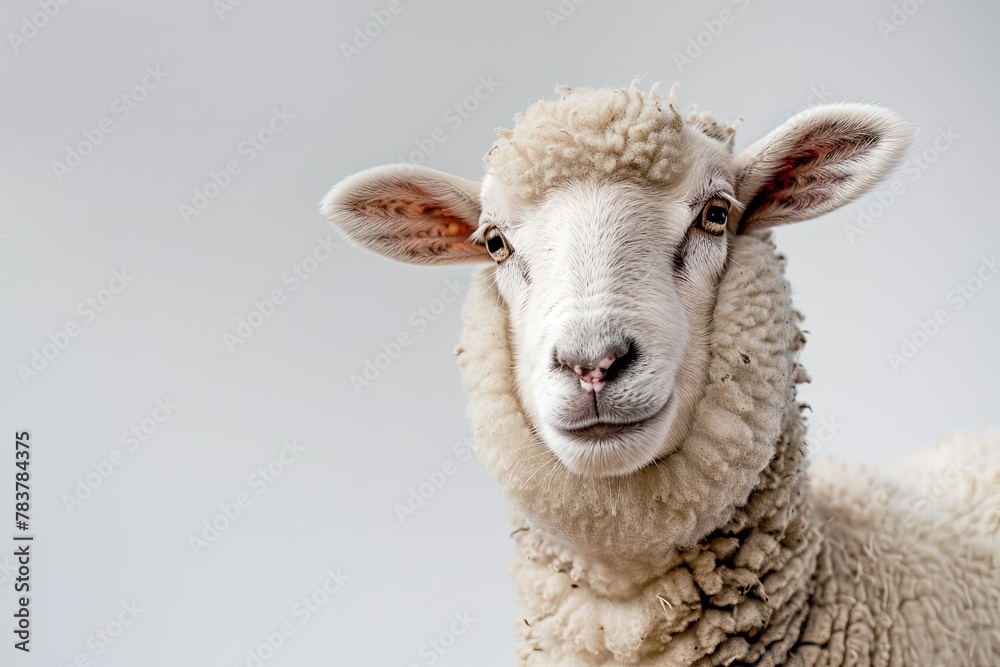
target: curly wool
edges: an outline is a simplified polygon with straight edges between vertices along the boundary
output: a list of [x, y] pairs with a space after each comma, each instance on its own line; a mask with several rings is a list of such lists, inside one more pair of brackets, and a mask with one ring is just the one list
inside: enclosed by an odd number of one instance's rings
[[[803, 341], [780, 260], [767, 234], [734, 237], [733, 260], [722, 281], [715, 313], [709, 380], [688, 439], [663, 462], [622, 479], [592, 479], [575, 476], [559, 464], [528, 424], [514, 387], [505, 308], [492, 282], [492, 268], [478, 273], [466, 302], [459, 362], [471, 398], [468, 409], [479, 457], [509, 499], [519, 553], [512, 572], [519, 602], [520, 665], [573, 665], [994, 665], [1000, 654], [1000, 556], [996, 513], [984, 521], [955, 521], [957, 501], [913, 511], [914, 489], [866, 472], [821, 468], [813, 491], [804, 474], [805, 429], [795, 397], [795, 383], [806, 378], [796, 358]], [[1000, 492], [1000, 443], [991, 443], [992, 458], [976, 473], [967, 496], [986, 504]]]
[[632, 178], [654, 184], [667, 183], [687, 173], [695, 141], [710, 141], [730, 153], [736, 126], [717, 121], [707, 113], [692, 113], [685, 122], [675, 102], [676, 85], [666, 101], [666, 113], [655, 83], [648, 94], [643, 94], [636, 79], [629, 88], [614, 89], [557, 88], [560, 100], [535, 102], [525, 113], [516, 115], [514, 128], [498, 130], [499, 138], [483, 160], [489, 172], [506, 186], [508, 194], [529, 202], [538, 201], [546, 191], [575, 180], [613, 176], [617, 180]]

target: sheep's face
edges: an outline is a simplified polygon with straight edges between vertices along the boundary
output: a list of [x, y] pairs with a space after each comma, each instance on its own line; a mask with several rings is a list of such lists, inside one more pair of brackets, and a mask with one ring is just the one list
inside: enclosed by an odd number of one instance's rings
[[732, 128], [703, 114], [683, 119], [671, 99], [668, 106], [653, 93], [644, 97], [635, 86], [626, 90], [564, 91], [560, 101], [536, 103], [487, 155], [488, 174], [482, 184], [423, 167], [394, 165], [367, 170], [342, 181], [324, 200], [322, 210], [350, 239], [395, 259], [416, 264], [495, 263], [496, 284], [507, 309], [514, 365], [513, 383], [535, 431], [567, 469], [587, 476], [625, 475], [670, 454], [684, 442], [706, 382], [712, 317], [719, 281], [727, 266], [727, 236], [815, 217], [836, 208], [871, 189], [899, 162], [912, 133], [900, 116], [878, 107], [837, 104], [804, 111], [734, 157], [731, 151]]
[[525, 204], [489, 175], [482, 186], [480, 227], [476, 233], [497, 261], [496, 284], [508, 307], [517, 389], [528, 414], [549, 447], [569, 469], [582, 474], [603, 476], [629, 473], [672, 451], [684, 438], [705, 380], [710, 329], [717, 284], [727, 262], [727, 217], [737, 214], [731, 176], [731, 156], [706, 144], [681, 177], [668, 185], [584, 180], [554, 188], [533, 204]]

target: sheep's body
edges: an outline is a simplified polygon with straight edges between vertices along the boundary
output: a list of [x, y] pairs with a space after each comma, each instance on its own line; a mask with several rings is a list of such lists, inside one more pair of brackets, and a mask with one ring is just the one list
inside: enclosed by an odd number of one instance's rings
[[[469, 411], [479, 456], [510, 499], [518, 553], [512, 572], [519, 601], [520, 662], [529, 665], [997, 665], [1000, 659], [1000, 445], [958, 441], [909, 463], [910, 484], [832, 465], [817, 467], [811, 485], [804, 472], [805, 430], [793, 386], [806, 376], [795, 360], [802, 340], [779, 259], [767, 239], [748, 235], [734, 239], [734, 261], [723, 280], [715, 313], [710, 378], [691, 433], [682, 447], [663, 462], [623, 479], [582, 478], [566, 471], [532, 432], [513, 388], [505, 311], [487, 269], [476, 278], [466, 304], [459, 360], [470, 395]], [[753, 478], [750, 499], [713, 516], [705, 494], [717, 496]], [[688, 488], [684, 478], [702, 479], [709, 469], [719, 488]], [[699, 538], [678, 550], [672, 537], [681, 525]]]
[[[833, 650], [802, 649], [800, 664], [942, 665], [994, 666], [1000, 664], [1000, 508], [1000, 465], [995, 454], [1000, 442], [992, 442], [993, 460], [976, 461], [973, 469], [953, 459], [923, 470], [916, 484], [889, 479], [862, 468], [831, 464], [814, 467], [812, 485], [817, 501], [816, 519], [823, 528], [825, 543], [814, 585], [812, 621], [802, 640], [816, 645], [833, 639]], [[840, 622], [836, 637], [837, 616], [854, 622]]]

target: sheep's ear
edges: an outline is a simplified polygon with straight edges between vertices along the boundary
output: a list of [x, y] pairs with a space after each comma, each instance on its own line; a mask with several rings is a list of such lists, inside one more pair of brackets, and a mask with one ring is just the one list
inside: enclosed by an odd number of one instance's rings
[[811, 108], [796, 115], [736, 157], [736, 196], [744, 208], [733, 231], [740, 233], [809, 219], [835, 209], [866, 193], [879, 183], [897, 166], [909, 147], [914, 130], [900, 115], [875, 105], [839, 104]]
[[378, 167], [360, 172], [343, 180], [330, 191], [321, 203], [321, 212], [349, 239], [367, 248], [393, 259], [414, 264], [454, 264], [478, 261], [492, 261], [484, 245], [467, 240], [479, 225], [480, 209], [478, 183], [416, 165], [397, 164]]

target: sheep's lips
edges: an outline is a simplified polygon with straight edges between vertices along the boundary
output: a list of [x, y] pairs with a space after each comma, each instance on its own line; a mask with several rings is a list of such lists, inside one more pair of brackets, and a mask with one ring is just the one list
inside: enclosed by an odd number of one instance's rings
[[561, 429], [562, 433], [576, 438], [599, 439], [636, 430], [646, 423], [646, 419], [642, 421], [622, 424], [599, 422], [590, 426], [577, 429], [567, 430]]
[[618, 436], [626, 434], [634, 434], [650, 424], [667, 413], [672, 403], [673, 393], [671, 393], [661, 407], [649, 416], [635, 421], [627, 422], [607, 422], [598, 420], [594, 423], [583, 427], [573, 428], [566, 428], [556, 427], [557, 431], [565, 436], [579, 440], [588, 441], [586, 445], [600, 444], [601, 440], [613, 436]]

